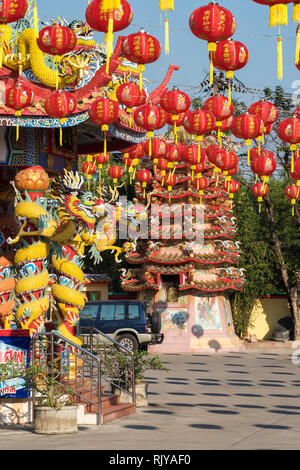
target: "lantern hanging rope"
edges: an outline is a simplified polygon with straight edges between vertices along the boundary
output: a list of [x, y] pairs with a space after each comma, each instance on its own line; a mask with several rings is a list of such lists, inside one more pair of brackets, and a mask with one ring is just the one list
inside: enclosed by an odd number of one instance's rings
[[170, 46], [169, 33], [169, 25], [168, 14], [168, 10], [174, 11], [174, 0], [159, 0], [159, 10], [164, 11], [165, 11], [165, 21], [164, 19], [165, 27], [165, 53], [168, 55], [170, 51], [169, 44]]

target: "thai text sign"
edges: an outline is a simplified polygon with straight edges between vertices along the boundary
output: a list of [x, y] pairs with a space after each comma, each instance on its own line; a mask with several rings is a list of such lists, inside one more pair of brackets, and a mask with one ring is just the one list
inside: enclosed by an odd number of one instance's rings
[[[16, 330], [8, 331], [3, 329], [0, 333], [0, 364], [11, 364], [16, 367], [11, 369], [16, 369], [24, 367], [29, 367], [30, 363], [30, 336], [20, 336]], [[24, 379], [20, 377], [17, 377], [14, 372], [10, 377], [6, 377], [4, 381], [0, 375], [0, 398], [28, 398], [30, 392], [25, 386]]]

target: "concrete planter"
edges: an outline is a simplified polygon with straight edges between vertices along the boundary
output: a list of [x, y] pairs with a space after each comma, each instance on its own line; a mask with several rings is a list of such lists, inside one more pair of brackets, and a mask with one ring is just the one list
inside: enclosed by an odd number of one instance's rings
[[34, 432], [40, 434], [52, 435], [63, 434], [72, 434], [78, 432], [77, 419], [77, 406], [65, 406], [61, 408], [42, 407], [36, 406], [34, 408]]
[[[148, 383], [144, 382], [139, 382], [135, 384], [136, 394], [136, 407], [144, 407], [148, 406]], [[117, 389], [114, 389], [113, 393], [120, 395], [120, 403], [131, 403], [132, 401], [130, 395], [116, 388]], [[132, 391], [132, 388], [130, 387], [129, 391]]]

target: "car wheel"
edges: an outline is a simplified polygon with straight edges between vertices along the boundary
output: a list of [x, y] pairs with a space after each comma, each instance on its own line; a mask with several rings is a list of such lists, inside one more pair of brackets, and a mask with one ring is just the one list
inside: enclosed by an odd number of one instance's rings
[[[128, 334], [123, 334], [125, 335], [122, 335], [117, 338], [117, 342], [129, 350], [134, 352], [134, 351], [138, 350], [139, 346], [137, 339], [132, 335]], [[117, 347], [117, 349], [121, 350], [122, 352], [122, 348]]]

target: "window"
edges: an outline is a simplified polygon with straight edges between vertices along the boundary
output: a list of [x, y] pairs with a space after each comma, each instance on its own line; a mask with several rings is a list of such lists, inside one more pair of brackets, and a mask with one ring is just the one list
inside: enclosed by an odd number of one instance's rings
[[82, 311], [80, 313], [80, 317], [84, 320], [96, 320], [97, 318], [98, 309], [98, 305], [86, 305]]
[[123, 304], [102, 304], [101, 311], [100, 320], [103, 321], [110, 321], [114, 320], [117, 321], [124, 320], [125, 318], [125, 305]]
[[115, 309], [114, 320], [124, 320], [125, 318], [125, 305], [123, 304], [117, 304], [116, 306], [115, 304]]
[[107, 304], [103, 304], [101, 310], [101, 315], [100, 320], [103, 321], [110, 321], [114, 320], [114, 305]]
[[139, 318], [139, 306], [135, 304], [130, 304], [132, 305], [128, 305], [128, 319], [131, 320], [138, 320]]

